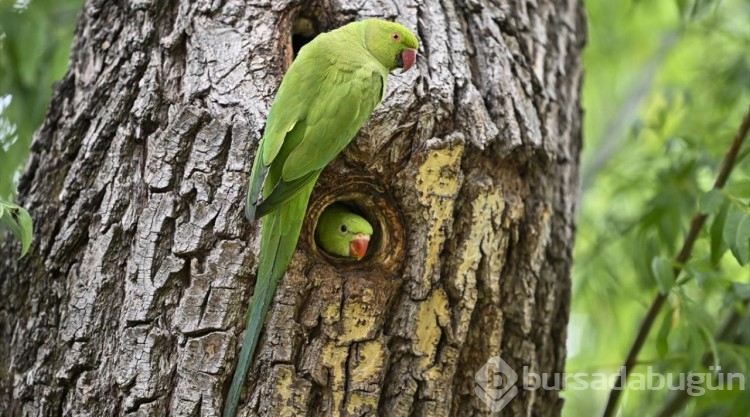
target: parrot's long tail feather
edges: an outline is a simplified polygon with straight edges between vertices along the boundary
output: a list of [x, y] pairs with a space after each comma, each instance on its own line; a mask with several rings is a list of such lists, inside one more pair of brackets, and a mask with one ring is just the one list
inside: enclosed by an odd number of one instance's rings
[[308, 202], [314, 182], [293, 197], [282, 207], [270, 213], [265, 217], [261, 226], [261, 244], [256, 284], [247, 320], [247, 326], [238, 361], [225, 405], [223, 417], [234, 417], [238, 408], [239, 398], [263, 328], [267, 314], [277, 286], [290, 262], [298, 241]]
[[[241, 391], [255, 352], [270, 304], [272, 300], [279, 279], [271, 276], [261, 277], [259, 273], [249, 313], [247, 317], [247, 324], [238, 362], [225, 405], [223, 417], [234, 417], [238, 406]], [[279, 253], [278, 246], [282, 245], [279, 238], [276, 248], [271, 253], [274, 257], [274, 264]]]

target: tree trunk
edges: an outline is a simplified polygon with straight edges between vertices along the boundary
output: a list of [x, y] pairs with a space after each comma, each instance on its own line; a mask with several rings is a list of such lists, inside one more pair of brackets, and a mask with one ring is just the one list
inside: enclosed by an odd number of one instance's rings
[[[69, 72], [56, 88], [50, 110], [33, 143], [33, 153], [20, 184], [20, 202], [31, 210], [36, 226], [32, 252], [20, 261], [7, 239], [0, 260], [0, 414], [14, 416], [219, 415], [235, 364], [255, 277], [259, 227], [242, 217], [247, 179], [269, 106], [297, 45], [310, 35], [310, 27], [322, 32], [372, 15], [399, 21], [414, 30], [422, 42], [416, 70], [390, 76], [385, 100], [352, 144], [324, 172], [313, 196], [297, 252], [276, 294], [246, 386], [240, 415], [287, 416], [473, 416], [493, 413], [474, 391], [486, 361], [498, 354], [514, 371], [563, 372], [581, 140], [581, 51], [585, 37], [585, 22], [580, 1], [399, 0], [362, 2], [356, 7], [345, 1], [128, 1], [89, 0], [81, 13]], [[320, 252], [311, 235], [320, 210], [333, 201], [347, 201], [377, 225], [369, 257], [361, 263], [337, 261]], [[559, 416], [562, 404], [557, 391], [525, 390], [519, 377], [517, 395], [502, 411], [503, 415]]]

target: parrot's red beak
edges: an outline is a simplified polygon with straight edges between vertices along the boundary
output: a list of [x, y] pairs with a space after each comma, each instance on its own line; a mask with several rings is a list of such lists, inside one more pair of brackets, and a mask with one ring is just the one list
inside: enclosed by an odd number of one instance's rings
[[402, 69], [401, 74], [407, 71], [414, 65], [416, 61], [417, 51], [414, 49], [406, 49], [401, 53], [401, 57], [400, 61]]
[[361, 234], [357, 234], [354, 239], [350, 243], [349, 248], [350, 252], [350, 256], [355, 257], [359, 261], [366, 255], [369, 243], [370, 237], [367, 235]]

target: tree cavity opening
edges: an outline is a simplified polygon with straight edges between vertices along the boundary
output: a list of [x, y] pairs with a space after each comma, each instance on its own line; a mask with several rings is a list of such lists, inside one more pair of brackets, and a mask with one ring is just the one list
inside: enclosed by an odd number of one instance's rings
[[312, 19], [305, 17], [299, 17], [293, 22], [292, 33], [292, 42], [293, 56], [296, 57], [302, 47], [308, 43], [320, 33], [316, 29], [314, 21]]
[[[366, 177], [353, 178], [349, 176], [345, 182], [336, 184], [333, 180], [319, 185], [317, 189], [323, 191], [314, 193], [311, 199], [308, 212], [308, 221], [305, 226], [306, 240], [311, 252], [328, 263], [338, 267], [363, 269], [377, 267], [393, 272], [398, 271], [403, 263], [404, 251], [405, 231], [396, 205], [382, 186], [376, 183], [374, 178]], [[370, 239], [366, 256], [361, 260], [339, 257], [328, 254], [317, 242], [314, 233], [320, 216], [326, 208], [334, 204], [341, 204], [346, 206], [353, 212], [365, 218], [373, 226], [373, 233]]]

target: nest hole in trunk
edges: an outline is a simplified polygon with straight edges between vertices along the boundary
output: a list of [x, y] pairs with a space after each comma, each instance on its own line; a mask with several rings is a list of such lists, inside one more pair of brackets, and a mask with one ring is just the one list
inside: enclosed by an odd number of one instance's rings
[[[402, 269], [404, 254], [405, 230], [396, 204], [375, 178], [369, 177], [349, 177], [344, 181], [336, 183], [332, 181], [323, 182], [311, 198], [307, 215], [309, 220], [303, 228], [304, 238], [300, 240], [305, 242], [310, 252], [317, 257], [338, 268], [348, 268], [365, 269], [377, 267], [392, 273]], [[360, 262], [355, 259], [332, 256], [324, 251], [317, 243], [314, 233], [319, 217], [327, 207], [336, 203], [346, 205], [353, 212], [365, 218], [374, 227], [367, 254]]]

